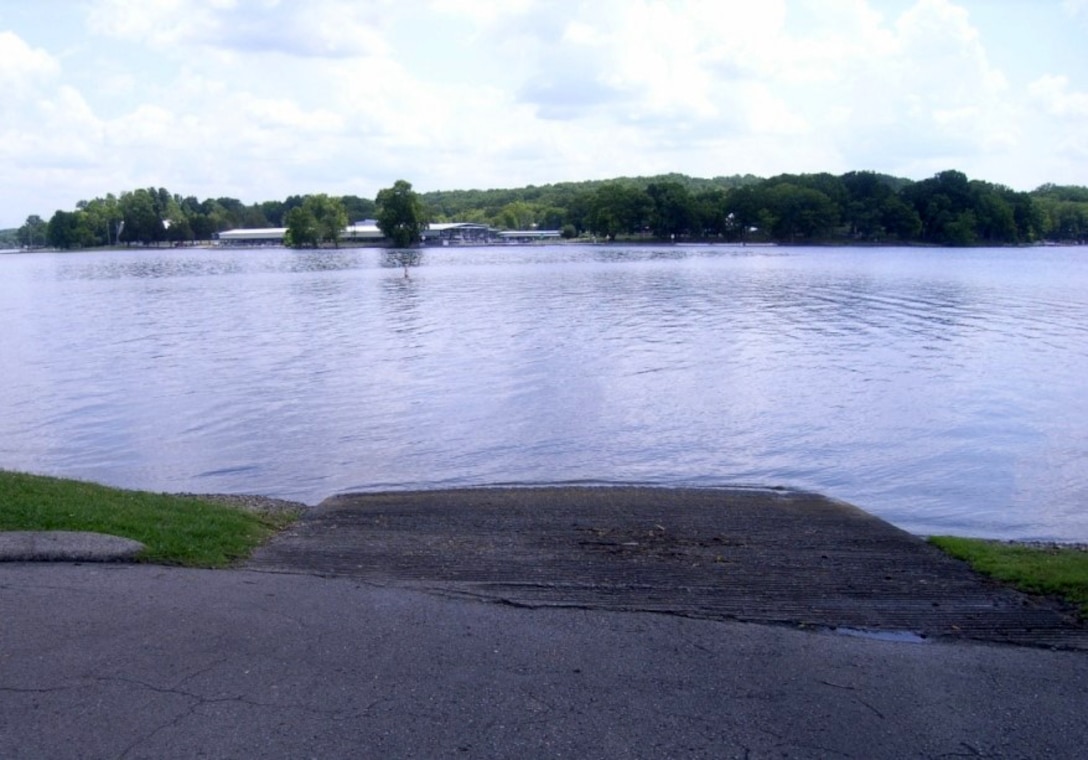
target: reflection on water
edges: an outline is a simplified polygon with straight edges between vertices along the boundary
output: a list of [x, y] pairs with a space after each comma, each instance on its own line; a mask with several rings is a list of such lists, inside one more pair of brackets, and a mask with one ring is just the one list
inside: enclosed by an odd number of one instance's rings
[[313, 502], [341, 490], [549, 482], [781, 485], [816, 490], [854, 502], [914, 532], [1088, 540], [1088, 396], [1088, 263], [1077, 249], [943, 251], [700, 247], [529, 247], [427, 250], [405, 279], [400, 264], [378, 249], [105, 252], [0, 256], [0, 360], [0, 465], [159, 490], [260, 492]]

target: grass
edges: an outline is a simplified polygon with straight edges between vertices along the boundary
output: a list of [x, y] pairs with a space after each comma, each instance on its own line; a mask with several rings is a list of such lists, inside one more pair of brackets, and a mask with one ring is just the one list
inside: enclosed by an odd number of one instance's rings
[[997, 541], [941, 536], [936, 536], [928, 540], [952, 556], [967, 561], [973, 569], [1029, 593], [1057, 596], [1078, 607], [1082, 618], [1088, 620], [1088, 551], [1071, 548], [1024, 546]]
[[129, 538], [142, 542], [147, 548], [138, 558], [145, 562], [196, 567], [224, 567], [247, 557], [260, 544], [293, 521], [296, 515], [288, 514], [267, 515], [249, 512], [239, 508], [193, 498], [113, 488], [92, 483], [0, 470], [0, 531], [64, 530], [97, 532]]

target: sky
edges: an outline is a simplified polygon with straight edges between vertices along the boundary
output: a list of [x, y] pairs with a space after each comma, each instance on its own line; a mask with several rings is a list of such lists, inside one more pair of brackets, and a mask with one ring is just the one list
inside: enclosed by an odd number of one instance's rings
[[237, 198], [247, 204], [315, 192], [369, 197], [401, 178], [420, 191], [497, 188], [677, 172], [699, 177], [872, 170], [919, 180], [948, 168], [1023, 191], [1047, 182], [1088, 186], [1088, 0], [34, 0], [0, 0], [0, 228], [18, 227], [31, 215], [74, 209], [77, 202], [142, 187], [162, 187], [182, 196]]

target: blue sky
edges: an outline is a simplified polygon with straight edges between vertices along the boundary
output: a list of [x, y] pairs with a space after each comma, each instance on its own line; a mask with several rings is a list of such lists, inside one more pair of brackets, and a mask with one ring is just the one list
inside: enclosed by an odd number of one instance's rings
[[423, 190], [502, 187], [675, 171], [697, 176], [870, 169], [921, 180], [948, 167], [1027, 191], [1045, 182], [1088, 184], [1088, 0], [176, 0], [0, 0], [0, 227], [18, 226], [33, 212], [45, 217], [96, 196], [152, 185], [197, 198], [232, 196], [248, 203], [313, 192], [372, 196], [401, 177]]

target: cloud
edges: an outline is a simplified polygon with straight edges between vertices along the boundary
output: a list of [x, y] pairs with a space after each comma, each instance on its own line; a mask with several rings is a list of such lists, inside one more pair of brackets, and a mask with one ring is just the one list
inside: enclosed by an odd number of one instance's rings
[[1047, 74], [1028, 85], [1028, 91], [1037, 119], [1040, 114], [1047, 118], [1037, 126], [1036, 139], [1044, 139], [1051, 152], [1051, 159], [1047, 162], [1045, 179], [1051, 182], [1084, 184], [1084, 167], [1088, 165], [1088, 92], [1073, 90], [1069, 78], [1063, 75]]
[[524, 14], [534, 7], [534, 0], [432, 0], [429, 4], [429, 12], [468, 19], [477, 25], [483, 27], [491, 27], [508, 18]]
[[57, 60], [46, 51], [30, 47], [22, 38], [10, 31], [1, 31], [0, 36], [0, 87], [3, 91], [5, 99], [23, 95], [54, 79], [59, 75], [61, 68]]
[[117, 39], [148, 44], [167, 50], [174, 49], [180, 52], [193, 47], [217, 48], [231, 51], [322, 58], [337, 58], [386, 53], [381, 19], [388, 2], [351, 3], [346, 0], [309, 0], [305, 3], [280, 3], [275, 0], [116, 0], [100, 0], [88, 14], [88, 27], [93, 33]]
[[0, 158], [8, 169], [4, 179], [14, 187], [20, 187], [27, 171], [31, 179], [35, 173], [52, 172], [70, 166], [83, 167], [94, 163], [93, 140], [100, 134], [99, 125], [88, 103], [77, 90], [62, 83], [62, 66], [56, 57], [41, 49], [33, 48], [12, 31], [0, 32], [0, 89], [4, 90], [0, 103]]
[[[642, 126], [660, 142], [668, 143], [670, 136], [689, 140], [693, 148], [724, 147], [720, 137], [763, 144], [768, 136], [804, 138], [818, 157], [834, 156], [830, 170], [878, 165], [888, 169], [888, 151], [900, 154], [897, 166], [904, 167], [927, 155], [940, 162], [955, 154], [1006, 150], [1020, 139], [1005, 77], [990, 61], [965, 9], [947, 0], [920, 0], [892, 19], [862, 0], [823, 2], [629, 2], [605, 1], [570, 5], [560, 24], [535, 25], [532, 11], [518, 16], [518, 26], [505, 28], [532, 59], [515, 96], [544, 118], [570, 121], [602, 119]], [[736, 150], [703, 155], [724, 165]]]
[[1069, 92], [1069, 81], [1067, 76], [1047, 75], [1035, 81], [1029, 87], [1029, 92], [1034, 101], [1052, 115], [1057, 117], [1079, 119], [1088, 118], [1088, 92]]
[[828, 86], [822, 94], [826, 103], [840, 110], [827, 127], [841, 129], [841, 165], [849, 168], [880, 166], [886, 171], [927, 173], [969, 155], [1008, 149], [1019, 141], [1017, 105], [1009, 99], [1009, 86], [1003, 73], [992, 65], [965, 10], [946, 0], [920, 0], [888, 25], [872, 17], [878, 42], [842, 61], [840, 84]]
[[752, 3], [691, 1], [671, 3], [638, 1], [603, 0], [569, 6], [560, 26], [553, 20], [538, 25], [531, 14], [522, 15], [519, 26], [503, 30], [517, 39], [515, 44], [528, 48], [532, 63], [518, 92], [519, 101], [539, 106], [544, 117], [576, 118], [604, 109], [624, 120], [654, 122], [660, 118], [705, 119], [718, 115], [717, 101], [724, 72], [748, 70], [759, 46], [750, 40], [781, 23], [781, 2]]

